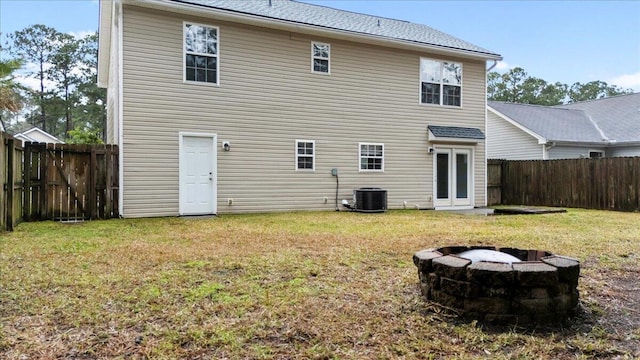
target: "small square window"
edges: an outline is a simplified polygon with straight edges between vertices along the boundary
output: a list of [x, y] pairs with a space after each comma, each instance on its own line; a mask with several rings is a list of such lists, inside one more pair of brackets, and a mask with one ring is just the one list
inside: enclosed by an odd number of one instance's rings
[[360, 143], [360, 155], [359, 153], [360, 161], [360, 171], [384, 171], [384, 145], [380, 144]]

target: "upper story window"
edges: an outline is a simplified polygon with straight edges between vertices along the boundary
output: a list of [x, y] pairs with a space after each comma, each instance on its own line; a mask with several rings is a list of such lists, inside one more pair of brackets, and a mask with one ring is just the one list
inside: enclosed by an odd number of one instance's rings
[[462, 64], [460, 63], [432, 60], [433, 59], [420, 58], [420, 65], [421, 97], [421, 103], [461, 107], [462, 72]]
[[359, 145], [360, 149], [359, 153], [360, 163], [360, 171], [384, 171], [384, 144], [360, 143]]
[[218, 28], [210, 26], [188, 23], [184, 23], [184, 81], [214, 84], [218, 84], [219, 72], [219, 48]]
[[319, 73], [323, 73], [330, 74], [330, 45], [322, 43], [312, 42], [312, 72]]
[[307, 140], [296, 140], [296, 170], [315, 170], [315, 142]]

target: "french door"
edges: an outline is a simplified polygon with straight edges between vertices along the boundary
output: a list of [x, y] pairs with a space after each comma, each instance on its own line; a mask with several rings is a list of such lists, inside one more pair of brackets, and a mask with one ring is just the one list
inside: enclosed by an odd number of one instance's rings
[[472, 149], [468, 148], [454, 148], [438, 147], [434, 153], [434, 207], [439, 208], [468, 207], [472, 206], [473, 177], [472, 154]]

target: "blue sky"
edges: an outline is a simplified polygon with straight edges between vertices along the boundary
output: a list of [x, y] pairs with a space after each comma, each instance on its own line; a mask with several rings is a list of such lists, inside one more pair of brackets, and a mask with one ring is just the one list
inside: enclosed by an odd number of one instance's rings
[[[640, 1], [487, 1], [355, 0], [346, 1], [330, 0], [303, 0], [307, 2], [357, 12], [405, 20], [430, 26], [503, 55], [504, 61], [496, 68], [502, 72], [516, 66], [524, 68], [530, 76], [538, 77], [550, 82], [558, 81], [570, 85], [576, 82], [603, 81], [640, 92]], [[22, 29], [32, 24], [41, 23], [55, 28], [60, 31], [81, 34], [98, 30], [98, 0], [0, 0], [0, 29], [3, 44], [7, 33]]]

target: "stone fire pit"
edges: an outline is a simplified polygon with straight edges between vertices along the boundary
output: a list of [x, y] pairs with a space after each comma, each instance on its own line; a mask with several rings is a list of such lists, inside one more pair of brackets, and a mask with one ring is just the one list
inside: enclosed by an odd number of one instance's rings
[[578, 292], [577, 288], [580, 267], [577, 259], [554, 255], [545, 251], [508, 248], [448, 246], [443, 248], [422, 250], [414, 254], [413, 259], [419, 274], [421, 293], [428, 300], [436, 302], [455, 311], [465, 318], [475, 319], [495, 323], [538, 323], [562, 320], [574, 315], [578, 308]]

